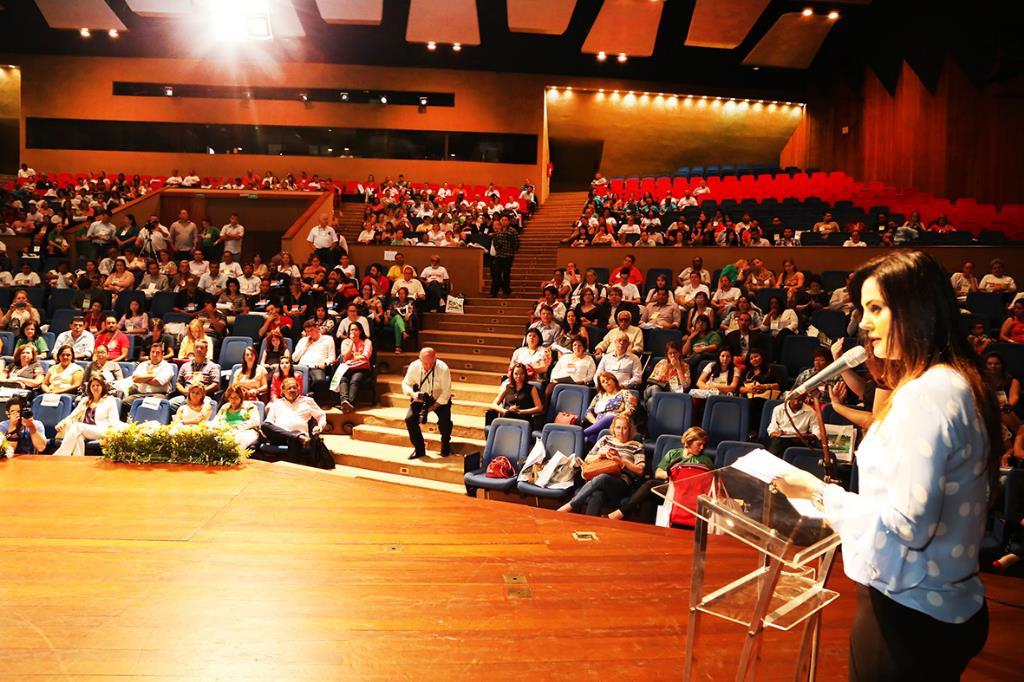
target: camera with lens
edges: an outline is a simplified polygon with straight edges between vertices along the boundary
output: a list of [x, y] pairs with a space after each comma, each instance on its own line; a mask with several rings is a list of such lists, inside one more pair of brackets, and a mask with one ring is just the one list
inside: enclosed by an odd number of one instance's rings
[[421, 424], [426, 424], [428, 420], [429, 409], [435, 402], [435, 398], [427, 393], [419, 392], [420, 384], [413, 384], [414, 396], [410, 408], [418, 418]]
[[22, 421], [31, 420], [33, 419], [33, 413], [31, 407], [27, 405], [21, 408], [20, 417]]

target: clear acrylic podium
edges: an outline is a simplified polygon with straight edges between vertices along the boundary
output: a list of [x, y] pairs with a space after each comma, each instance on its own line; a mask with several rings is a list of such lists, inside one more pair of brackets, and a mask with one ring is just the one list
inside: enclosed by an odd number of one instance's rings
[[[770, 484], [731, 466], [700, 475], [711, 480], [707, 493], [699, 496], [696, 504], [680, 504], [669, 498], [669, 483], [655, 488], [655, 493], [695, 515], [694, 548], [684, 680], [693, 680], [695, 644], [703, 615], [718, 617], [745, 626], [746, 634], [735, 680], [741, 682], [753, 678], [764, 629], [768, 627], [788, 631], [803, 623], [802, 638], [794, 676], [795, 680], [815, 680], [821, 610], [840, 595], [824, 588], [840, 538], [817, 513], [807, 500], [790, 501]], [[739, 578], [709, 591], [705, 584], [705, 563], [708, 558], [708, 533], [727, 535], [751, 547], [754, 570]]]

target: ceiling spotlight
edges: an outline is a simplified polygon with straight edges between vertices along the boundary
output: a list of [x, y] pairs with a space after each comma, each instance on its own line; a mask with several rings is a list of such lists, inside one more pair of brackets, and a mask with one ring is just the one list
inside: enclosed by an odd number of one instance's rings
[[381, 95], [378, 101], [382, 104], [387, 104], [388, 100], [386, 96], [385, 95]]
[[302, 102], [308, 102], [308, 97], [307, 93], [303, 92], [304, 93], [300, 93], [299, 97]]
[[567, 92], [572, 90], [572, 86], [566, 86], [565, 89]]
[[840, 15], [838, 11], [832, 10], [834, 11], [829, 12], [827, 16], [830, 20], [834, 21], [839, 19]]
[[760, 67], [759, 66], [755, 66], [753, 67], [752, 67], [754, 71], [759, 71], [760, 69]]
[[420, 96], [419, 98], [419, 102], [420, 106], [427, 106], [428, 102], [428, 97], [424, 96]]
[[603, 88], [599, 88], [598, 93], [600, 94], [604, 94], [605, 90]]
[[164, 94], [169, 97], [173, 96], [174, 92], [173, 87], [169, 86], [165, 86], [163, 90]]
[[809, 17], [813, 15], [813, 9], [811, 8], [806, 8], [802, 11], [802, 15], [806, 17]]
[[253, 98], [253, 94], [251, 90], [245, 90], [243, 93], [243, 97], [248, 100], [254, 99]]
[[116, 29], [110, 29], [108, 32], [108, 36], [113, 39], [117, 39], [120, 35], [118, 30]]
[[606, 52], [602, 50], [597, 53], [596, 57], [597, 61], [602, 62], [606, 61], [607, 57], [607, 56]]
[[348, 101], [349, 99], [349, 93], [347, 92], [340, 92], [340, 99], [343, 101]]
[[452, 50], [455, 52], [460, 52], [462, 49], [461, 43], [457, 42], [452, 44]]
[[624, 63], [626, 62], [628, 58], [625, 52], [620, 52], [617, 57], [617, 61], [620, 63]]
[[427, 45], [426, 46], [428, 50], [432, 51], [436, 50], [437, 45], [435, 41], [428, 41]]
[[88, 38], [91, 37], [91, 32], [89, 28], [82, 27], [79, 31], [80, 36], [84, 38]]

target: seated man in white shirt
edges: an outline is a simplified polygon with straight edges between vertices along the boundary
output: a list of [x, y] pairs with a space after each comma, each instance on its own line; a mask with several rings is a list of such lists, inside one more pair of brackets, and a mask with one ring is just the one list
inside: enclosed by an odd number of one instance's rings
[[1011, 294], [1016, 292], [1017, 288], [1014, 279], [1010, 276], [1005, 274], [1005, 267], [1003, 261], [997, 258], [992, 260], [990, 264], [990, 273], [985, 275], [979, 283], [979, 289], [984, 292], [1003, 292]]
[[[282, 384], [282, 397], [270, 403], [265, 420], [261, 427], [261, 432], [270, 444], [287, 446], [288, 450], [283, 459], [290, 462], [323, 468], [333, 468], [334, 464], [326, 450], [317, 437], [326, 427], [326, 415], [312, 398], [300, 395], [297, 381], [289, 376]], [[276, 456], [258, 451], [251, 457], [267, 461], [278, 460]]]
[[41, 280], [39, 276], [33, 269], [32, 261], [23, 258], [21, 266], [21, 271], [14, 275], [12, 284], [15, 286], [28, 287], [37, 287], [41, 286]]
[[229, 276], [221, 271], [219, 262], [214, 261], [209, 264], [209, 271], [199, 278], [198, 286], [203, 291], [214, 298], [219, 297], [226, 287], [226, 283]]
[[711, 293], [708, 287], [701, 280], [701, 275], [695, 271], [691, 271], [688, 276], [688, 283], [675, 289], [675, 293], [676, 303], [682, 308], [688, 309], [694, 307], [694, 299], [698, 292], [704, 292], [710, 301]]
[[637, 286], [630, 281], [630, 277], [632, 273], [632, 268], [624, 267], [619, 270], [617, 281], [611, 283], [611, 286], [619, 288], [622, 294], [622, 299], [629, 303], [639, 304], [642, 303], [640, 291]]
[[243, 272], [242, 276], [238, 278], [240, 290], [241, 294], [248, 297], [253, 296], [259, 293], [261, 280], [254, 275], [254, 267], [252, 263], [246, 263], [243, 267]]
[[174, 373], [174, 368], [172, 364], [164, 360], [165, 346], [163, 341], [159, 341], [149, 346], [149, 360], [140, 362], [130, 378], [130, 383], [124, 403], [124, 414], [127, 415], [133, 402], [141, 398], [152, 397], [164, 399], [172, 392]]
[[561, 335], [562, 329], [561, 325], [554, 320], [553, 308], [545, 304], [540, 304], [540, 316], [538, 320], [531, 324], [530, 329], [535, 329], [541, 334], [541, 345], [545, 347], [550, 347], [558, 340]]
[[624, 335], [617, 336], [613, 352], [603, 354], [597, 367], [594, 381], [597, 386], [601, 372], [610, 372], [615, 375], [621, 387], [633, 389], [640, 386], [642, 379], [642, 364], [640, 358], [630, 350], [630, 345], [628, 337]]
[[450, 283], [449, 273], [445, 267], [440, 265], [440, 257], [434, 254], [430, 259], [430, 265], [421, 270], [420, 277], [425, 284], [426, 300], [426, 310], [431, 311], [439, 311], [445, 307]]
[[626, 310], [620, 310], [616, 316], [617, 326], [606, 334], [602, 341], [598, 343], [595, 349], [595, 356], [601, 356], [616, 344], [619, 338], [625, 338], [627, 342], [627, 348], [633, 353], [640, 354], [643, 350], [643, 334], [641, 328], [632, 325], [632, 314]]
[[406, 265], [402, 271], [402, 277], [396, 280], [393, 285], [391, 292], [392, 296], [397, 296], [397, 293], [400, 288], [406, 288], [410, 298], [419, 301], [426, 299], [426, 293], [421, 282], [415, 278], [415, 271], [412, 266]]
[[243, 273], [243, 269], [240, 264], [236, 261], [233, 253], [229, 251], [224, 251], [219, 268], [220, 273], [227, 278], [237, 278], [241, 277]]
[[76, 316], [71, 321], [70, 328], [57, 336], [54, 345], [54, 353], [65, 346], [71, 346], [76, 360], [91, 360], [94, 352], [95, 342], [94, 335], [85, 329], [84, 318]]
[[798, 398], [782, 403], [774, 408], [768, 428], [769, 441], [768, 450], [777, 456], [781, 458], [788, 447], [816, 447], [820, 445], [821, 431], [815, 410], [804, 399]]
[[330, 337], [322, 334], [322, 330], [314, 320], [307, 320], [303, 326], [303, 335], [296, 345], [291, 357], [295, 364], [306, 366], [309, 371], [309, 391], [313, 393], [319, 403], [325, 403], [330, 399], [327, 394], [329, 377], [328, 372], [331, 366], [335, 364], [336, 352], [334, 340]]

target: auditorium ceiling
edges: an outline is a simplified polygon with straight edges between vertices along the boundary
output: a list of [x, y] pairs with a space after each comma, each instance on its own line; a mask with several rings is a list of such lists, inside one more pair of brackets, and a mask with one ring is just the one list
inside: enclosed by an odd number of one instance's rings
[[907, 60], [925, 82], [947, 56], [956, 57], [971, 78], [983, 80], [1008, 70], [1019, 73], [1017, 42], [1022, 3], [978, 0], [965, 12], [962, 4], [909, 0], [0, 0], [0, 52], [108, 56], [229, 58], [251, 54], [278, 60], [556, 74], [768, 91], [795, 96], [815, 71], [845, 69], [854, 75], [869, 63], [888, 86], [893, 67]]

